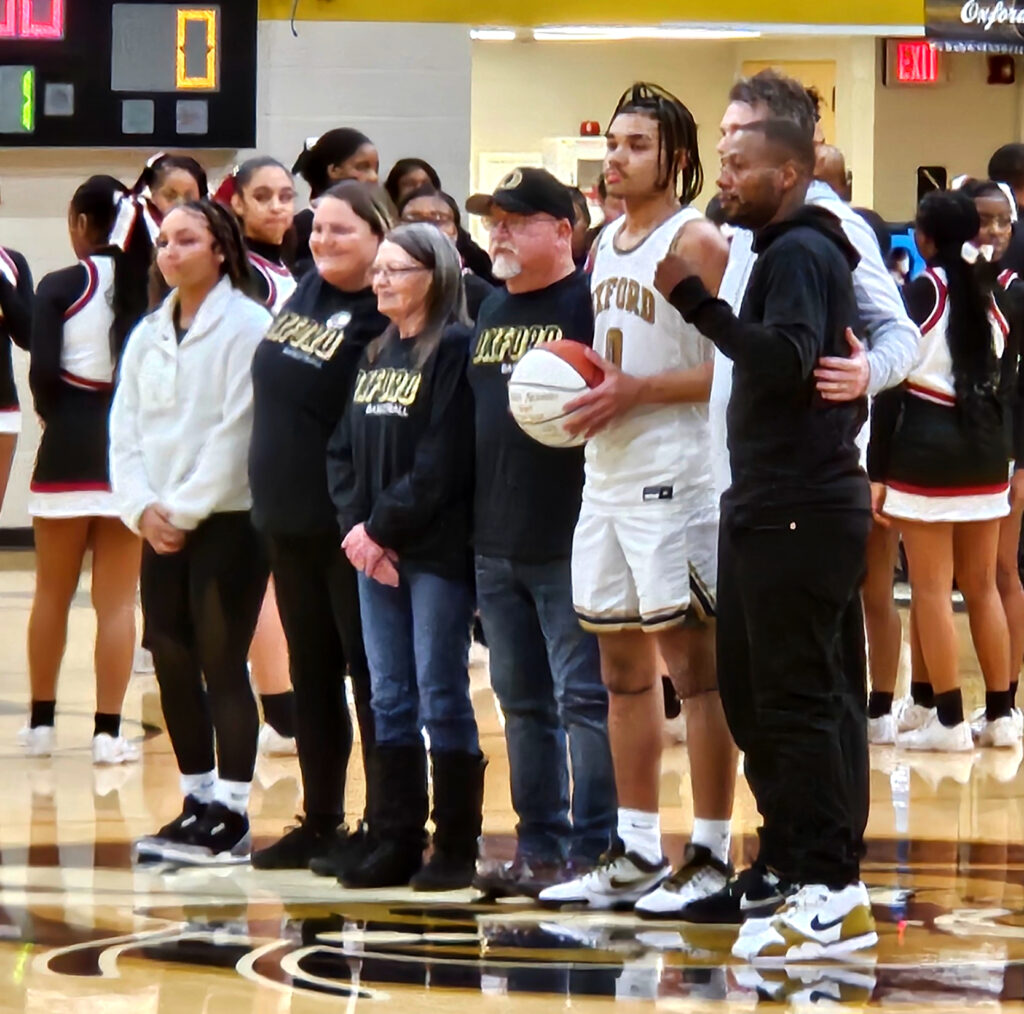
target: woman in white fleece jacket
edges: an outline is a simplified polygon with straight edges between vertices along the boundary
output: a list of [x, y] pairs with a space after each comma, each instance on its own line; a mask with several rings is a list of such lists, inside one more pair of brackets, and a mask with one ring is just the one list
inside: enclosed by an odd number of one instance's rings
[[179, 767], [184, 803], [181, 814], [153, 835], [136, 842], [137, 858], [199, 863], [247, 860], [251, 848], [247, 810], [257, 745], [258, 716], [247, 673], [246, 658], [269, 573], [261, 542], [250, 524], [247, 464], [252, 422], [251, 357], [272, 321], [268, 312], [245, 295], [249, 277], [242, 238], [232, 213], [211, 202], [200, 200], [173, 209], [163, 221], [157, 243], [157, 267], [173, 290], [159, 308], [142, 320], [127, 341], [110, 421], [110, 479], [125, 522], [144, 537], [141, 584], [147, 643], [153, 653], [165, 721]]

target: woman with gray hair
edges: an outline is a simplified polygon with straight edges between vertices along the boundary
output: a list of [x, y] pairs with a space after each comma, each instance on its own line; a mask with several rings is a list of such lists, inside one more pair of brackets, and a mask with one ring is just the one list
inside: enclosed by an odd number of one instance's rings
[[[481, 823], [484, 762], [469, 694], [468, 656], [474, 600], [470, 550], [473, 444], [473, 404], [466, 376], [470, 331], [465, 323], [461, 268], [457, 251], [442, 233], [428, 225], [414, 224], [394, 228], [381, 245], [371, 274], [380, 312], [392, 322], [366, 349], [359, 365], [350, 405], [328, 448], [328, 475], [346, 554], [357, 571], [364, 638], [370, 670], [376, 741], [370, 770], [376, 806], [370, 820], [371, 837], [359, 864], [347, 866], [340, 878], [344, 886], [366, 888], [411, 884], [417, 890], [448, 890], [471, 885]], [[433, 855], [423, 868], [428, 797], [423, 727], [429, 736], [433, 778]]]

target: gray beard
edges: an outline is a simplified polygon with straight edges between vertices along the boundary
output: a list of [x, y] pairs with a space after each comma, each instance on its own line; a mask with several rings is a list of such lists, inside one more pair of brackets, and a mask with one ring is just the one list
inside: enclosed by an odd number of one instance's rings
[[514, 278], [522, 273], [522, 267], [521, 262], [517, 258], [510, 254], [503, 252], [495, 255], [492, 265], [492, 272], [494, 277], [502, 281], [506, 281]]

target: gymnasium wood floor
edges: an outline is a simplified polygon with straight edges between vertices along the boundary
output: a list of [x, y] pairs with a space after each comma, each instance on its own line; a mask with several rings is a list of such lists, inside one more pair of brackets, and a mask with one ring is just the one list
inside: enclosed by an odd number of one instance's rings
[[[0, 554], [0, 929], [0, 1012], [305, 1014], [322, 1011], [546, 1012], [569, 1008], [593, 1014], [627, 998], [633, 1011], [747, 1011], [763, 1005], [796, 1011], [815, 1004], [939, 1011], [969, 1007], [1024, 1012], [1024, 778], [1021, 751], [980, 751], [965, 757], [915, 756], [876, 747], [872, 759], [873, 800], [865, 878], [871, 889], [881, 937], [876, 963], [756, 972], [731, 960], [727, 933], [693, 933], [673, 924], [644, 924], [630, 917], [541, 913], [521, 903], [481, 906], [470, 891], [426, 900], [407, 891], [349, 892], [307, 873], [257, 873], [248, 868], [133, 870], [129, 842], [176, 814], [179, 804], [176, 772], [166, 735], [143, 727], [142, 717], [159, 713], [152, 677], [134, 678], [126, 710], [128, 734], [146, 738], [143, 763], [122, 769], [93, 769], [89, 754], [93, 692], [90, 660], [92, 627], [85, 584], [76, 603], [58, 702], [58, 750], [51, 760], [23, 758], [14, 741], [27, 707], [24, 636], [32, 590], [31, 554]], [[513, 825], [502, 731], [481, 654], [473, 668], [474, 699], [488, 757], [485, 850], [493, 856], [510, 854]], [[256, 839], [268, 840], [292, 820], [300, 799], [296, 761], [260, 759], [252, 809]], [[663, 824], [673, 859], [680, 854], [691, 819], [684, 747], [666, 749], [661, 788]], [[741, 863], [752, 846], [756, 814], [744, 783], [739, 778], [734, 859]], [[981, 693], [964, 623], [963, 663], [973, 703]], [[347, 801], [350, 817], [360, 811], [362, 781], [356, 764]]]

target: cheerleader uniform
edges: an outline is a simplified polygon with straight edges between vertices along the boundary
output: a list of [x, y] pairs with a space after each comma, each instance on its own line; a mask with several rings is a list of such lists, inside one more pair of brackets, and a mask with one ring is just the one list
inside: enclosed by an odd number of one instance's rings
[[110, 331], [114, 316], [111, 305], [115, 261], [110, 254], [99, 253], [76, 264], [45, 276], [38, 288], [31, 346], [30, 385], [43, 430], [30, 486], [29, 512], [34, 518], [119, 517], [110, 483], [108, 467], [108, 423], [116, 364], [110, 345]]
[[30, 344], [33, 300], [33, 285], [31, 273], [24, 257], [18, 252], [0, 247], [0, 434], [17, 434], [21, 432], [21, 412], [14, 377], [12, 342], [28, 352]]
[[1007, 290], [1013, 279], [1005, 272], [993, 297], [988, 315], [992, 346], [997, 364], [993, 377], [975, 395], [972, 410], [976, 423], [969, 422], [955, 392], [952, 360], [947, 337], [950, 314], [946, 276], [941, 268], [930, 268], [907, 287], [905, 294], [910, 314], [922, 331], [921, 355], [902, 388], [878, 397], [873, 414], [869, 472], [886, 485], [885, 513], [895, 518], [923, 522], [967, 522], [997, 519], [1008, 515], [1010, 460], [1020, 454], [1022, 427], [1017, 370], [1021, 297]]
[[297, 286], [296, 279], [283, 261], [281, 255], [281, 247], [246, 238], [247, 251], [251, 277], [254, 283], [253, 297], [268, 309], [273, 316], [277, 316], [280, 310], [294, 292]]

